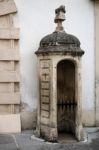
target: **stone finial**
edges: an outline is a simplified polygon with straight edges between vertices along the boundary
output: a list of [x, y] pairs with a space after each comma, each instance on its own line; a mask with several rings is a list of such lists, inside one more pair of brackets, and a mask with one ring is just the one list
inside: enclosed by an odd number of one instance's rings
[[54, 22], [57, 23], [56, 31], [63, 31], [64, 29], [62, 25], [62, 23], [65, 19], [65, 15], [66, 11], [65, 10], [65, 6], [61, 5], [60, 7], [55, 10], [56, 18], [55, 16]]

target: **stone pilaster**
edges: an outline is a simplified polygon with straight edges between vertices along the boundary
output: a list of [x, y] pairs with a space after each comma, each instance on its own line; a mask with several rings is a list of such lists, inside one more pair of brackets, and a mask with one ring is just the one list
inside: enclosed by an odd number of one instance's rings
[[19, 29], [14, 27], [13, 16], [13, 14], [17, 12], [17, 10], [14, 0], [2, 0], [4, 1], [0, 1], [0, 132], [20, 132], [21, 128], [20, 123], [20, 116], [19, 112], [20, 100], [20, 90], [19, 85], [20, 81], [19, 64], [20, 57], [19, 56]]
[[95, 43], [95, 58], [96, 62], [95, 60], [95, 66], [96, 80], [96, 126], [99, 126], [99, 1], [97, 0], [95, 0], [95, 34], [96, 38]]

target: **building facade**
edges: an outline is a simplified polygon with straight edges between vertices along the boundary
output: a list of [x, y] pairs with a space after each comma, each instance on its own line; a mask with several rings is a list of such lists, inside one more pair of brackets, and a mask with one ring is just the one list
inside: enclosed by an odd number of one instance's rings
[[[82, 68], [81, 72], [82, 76], [82, 118], [84, 126], [98, 126], [99, 122], [99, 77], [98, 58], [99, 54], [98, 50], [99, 46], [99, 28], [98, 30], [99, 22], [99, 0], [79, 0], [69, 1], [62, 0], [60, 3], [60, 0], [52, 1], [53, 0], [48, 1], [44, 0], [41, 1], [37, 0], [35, 2], [31, 0], [29, 2], [25, 0], [1, 0], [0, 3], [0, 20], [0, 30], [1, 34], [0, 39], [0, 71], [0, 92], [1, 96], [0, 101], [0, 124], [4, 127], [5, 122], [13, 124], [13, 130], [5, 126], [4, 129], [0, 129], [0, 132], [8, 131], [21, 131], [21, 129], [31, 129], [36, 127], [37, 109], [37, 105], [39, 97], [38, 77], [37, 76], [38, 72], [37, 65], [37, 58], [34, 52], [38, 49], [40, 40], [46, 35], [51, 33], [55, 31], [54, 18], [54, 10], [61, 5], [65, 5], [66, 9], [66, 20], [64, 23], [64, 27], [67, 32], [76, 36], [80, 39], [81, 44], [81, 48], [86, 52], [82, 59]], [[15, 122], [9, 120], [12, 116], [11, 120], [15, 119]], [[18, 33], [20, 28], [20, 34]], [[17, 126], [14, 125], [17, 124]]]

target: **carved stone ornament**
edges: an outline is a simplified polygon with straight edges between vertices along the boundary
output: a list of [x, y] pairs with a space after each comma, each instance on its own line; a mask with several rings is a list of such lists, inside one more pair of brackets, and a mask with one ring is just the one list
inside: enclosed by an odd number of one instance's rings
[[62, 23], [65, 19], [65, 15], [66, 9], [65, 11], [65, 6], [61, 5], [60, 7], [55, 10], [56, 18], [55, 16], [54, 22], [57, 23], [57, 26], [55, 31], [51, 34], [46, 35], [45, 37], [41, 39], [40, 44], [38, 51], [36, 51], [36, 54], [45, 53], [57, 53], [55, 52], [59, 53], [62, 52], [66, 54], [67, 53], [69, 53], [73, 55], [78, 55], [80, 56], [84, 54], [84, 52], [80, 47], [80, 42], [78, 38], [73, 35], [66, 33], [64, 29], [63, 28]]

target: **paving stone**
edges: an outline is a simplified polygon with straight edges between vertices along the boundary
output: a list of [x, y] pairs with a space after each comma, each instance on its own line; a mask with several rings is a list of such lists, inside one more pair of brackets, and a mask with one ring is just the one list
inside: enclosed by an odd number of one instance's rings
[[3, 136], [1, 133], [0, 138], [0, 150], [18, 150], [15, 143], [13, 136], [11, 135], [4, 134]]
[[[9, 134], [10, 135], [5, 134], [7, 135], [0, 135], [0, 150], [99, 150], [99, 132], [91, 133], [88, 134], [88, 140], [90, 140], [90, 143], [89, 141], [85, 142], [77, 142], [73, 144], [72, 143], [68, 144], [52, 143], [45, 141], [39, 140], [33, 136], [32, 135], [33, 135], [33, 131], [27, 131], [25, 132], [19, 133], [11, 135]], [[32, 136], [32, 138], [30, 137]]]
[[12, 136], [10, 135], [0, 135], [0, 144], [7, 144], [14, 143], [14, 140]]

